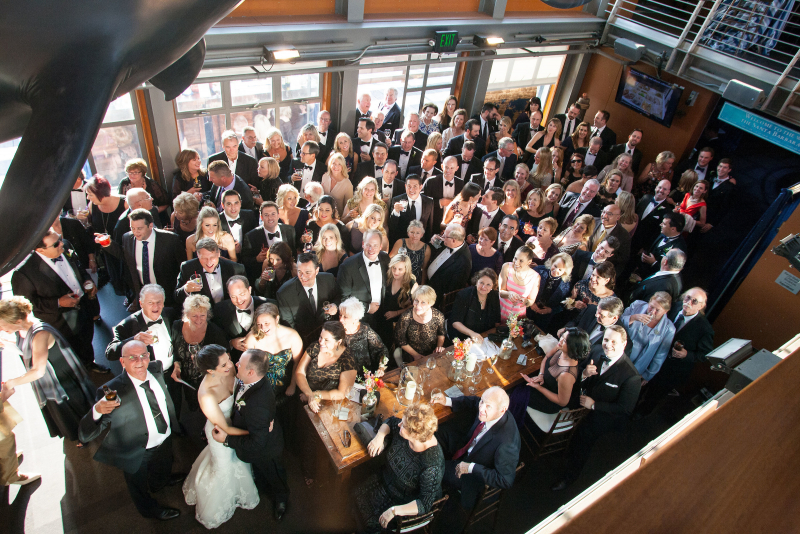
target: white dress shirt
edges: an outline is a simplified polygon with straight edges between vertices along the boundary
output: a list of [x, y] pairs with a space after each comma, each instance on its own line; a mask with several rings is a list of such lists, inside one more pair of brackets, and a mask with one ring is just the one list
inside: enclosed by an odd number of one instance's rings
[[624, 353], [623, 351], [621, 354], [615, 357], [611, 358], [608, 359], [611, 361], [604, 362], [602, 365], [600, 370], [598, 374], [602, 375], [621, 358]]
[[450, 249], [446, 249], [441, 253], [433, 260], [429, 266], [427, 273], [428, 273], [428, 280], [430, 280], [441, 266], [462, 247], [466, 245], [463, 242], [460, 247], [455, 248], [451, 250]]
[[54, 270], [59, 277], [68, 286], [72, 293], [77, 294], [79, 298], [83, 296], [84, 292], [81, 283], [76, 276], [75, 273], [66, 257], [62, 253], [60, 257], [61, 261], [54, 262], [49, 258], [37, 252], [36, 252], [45, 263], [47, 265]]
[[250, 313], [245, 313], [237, 307], [234, 306], [236, 311], [236, 316], [237, 320], [241, 327], [245, 332], [249, 331], [250, 327], [252, 326], [254, 313], [254, 301], [251, 296], [250, 304], [244, 309], [249, 311]]
[[72, 206], [75, 211], [87, 209], [88, 205], [87, 199], [86, 195], [84, 191], [79, 189], [80, 190], [72, 190], [70, 195]]
[[313, 289], [314, 306], [317, 311], [319, 308], [319, 298], [317, 282], [315, 277], [314, 285], [310, 288], [303, 286], [302, 287], [307, 299], [308, 297], [308, 293], [309, 289]]
[[466, 174], [468, 168], [471, 162], [471, 160], [469, 161], [462, 161], [461, 170], [460, 176], [465, 180], [465, 183], [469, 178]]
[[698, 181], [701, 180], [705, 180], [708, 172], [708, 166], [704, 167], [700, 167], [699, 165], [696, 165], [694, 169], [698, 176]]
[[[147, 268], [149, 272], [150, 283], [157, 283], [154, 270], [154, 256], [156, 241], [156, 232], [153, 230], [148, 238], [145, 240], [148, 244], [148, 258], [149, 264]], [[144, 270], [144, 266], [142, 264], [143, 241], [135, 239], [135, 258], [139, 279], [142, 284], [144, 284], [143, 274]]]
[[[275, 243], [283, 241], [279, 226], [275, 228], [275, 232], [271, 232], [265, 227], [263, 227], [264, 233], [267, 240], [268, 247], [271, 247]], [[269, 233], [278, 234], [274, 238], [270, 239]]]
[[218, 264], [215, 270], [210, 273], [204, 270], [203, 270], [214, 304], [219, 302], [224, 298], [223, 284], [220, 265]]
[[642, 218], [644, 218], [648, 216], [655, 208], [661, 205], [664, 201], [663, 199], [661, 202], [657, 201], [657, 203], [653, 205], [652, 201], [650, 202], [643, 212]]
[[400, 169], [401, 173], [401, 179], [405, 179], [406, 174], [409, 161], [410, 155], [413, 151], [413, 146], [408, 155], [402, 154], [402, 147], [399, 157], [398, 165]]
[[243, 146], [245, 150], [245, 153], [250, 156], [257, 160], [258, 160], [257, 156], [256, 155], [255, 145], [251, 148], [247, 146], [247, 145], [243, 143]]
[[718, 177], [716, 178], [715, 178], [712, 185], [712, 189], [714, 189], [723, 183], [727, 181], [731, 177], [727, 177], [723, 179], [722, 179]]
[[696, 314], [690, 316], [684, 315], [683, 311], [681, 311], [676, 317], [674, 322], [673, 320], [673, 324], [677, 322], [680, 316], [684, 318], [683, 324], [680, 326], [681, 327], [676, 329], [676, 333], [677, 332], [681, 330], [685, 327], [687, 323], [696, 317], [697, 317], [698, 313], [694, 313]]
[[[235, 398], [235, 402], [238, 402], [247, 390], [251, 388], [260, 382], [264, 378], [262, 377], [254, 382], [247, 384], [242, 383], [237, 392]], [[240, 382], [242, 380], [236, 379]]]
[[489, 227], [492, 220], [493, 220], [499, 209], [499, 207], [492, 212], [488, 212], [484, 209], [479, 225], [479, 229], [483, 229]]
[[321, 145], [325, 145], [327, 141], [327, 138], [328, 132], [322, 132], [318, 130], [318, 132], [320, 139], [320, 143]]
[[599, 153], [598, 151], [598, 154], [594, 154], [587, 150], [586, 154], [584, 159], [585, 165], [594, 165], [594, 163]]
[[455, 196], [455, 177], [451, 181], [452, 185], [448, 185], [448, 180], [442, 175], [443, 193], [443, 198], [448, 199], [453, 199]]
[[231, 224], [231, 220], [227, 213], [223, 212], [223, 214], [227, 222], [230, 229], [230, 232], [237, 243], [242, 243], [243, 237], [243, 226], [239, 223]]
[[301, 192], [305, 190], [305, 186], [313, 179], [314, 172], [318, 162], [315, 158], [315, 161], [309, 165], [312, 168], [306, 168], [304, 163], [303, 172], [303, 176], [300, 189]]
[[[162, 362], [162, 367], [166, 372], [173, 366], [173, 356], [171, 339], [168, 325], [166, 325], [162, 315], [154, 320], [162, 319], [162, 323], [153, 324], [147, 327], [147, 331], [158, 337], [158, 342], [151, 345], [155, 355], [155, 359]], [[142, 317], [146, 322], [153, 322], [142, 312]]]
[[371, 302], [381, 304], [382, 298], [383, 279], [381, 266], [379, 262], [370, 266], [371, 261], [378, 261], [378, 259], [374, 260], [371, 260], [363, 253], [363, 259], [366, 266], [369, 278], [371, 297]]
[[238, 160], [238, 155], [235, 160], [231, 160], [227, 158], [228, 165], [230, 169], [232, 174], [235, 175], [236, 173], [236, 168]]

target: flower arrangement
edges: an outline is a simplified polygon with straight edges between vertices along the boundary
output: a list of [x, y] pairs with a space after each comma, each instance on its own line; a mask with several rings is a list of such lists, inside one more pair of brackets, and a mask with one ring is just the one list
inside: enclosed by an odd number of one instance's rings
[[471, 347], [473, 343], [472, 339], [468, 338], [462, 341], [458, 338], [453, 339], [454, 349], [453, 356], [455, 361], [461, 361], [465, 358]]
[[514, 338], [518, 337], [521, 333], [522, 329], [519, 323], [518, 314], [513, 314], [508, 317], [507, 321], [507, 325], [509, 329], [509, 337]]
[[380, 377], [383, 373], [379, 376], [377, 376], [377, 372], [381, 372], [381, 368], [375, 373], [370, 372], [366, 367], [362, 367], [364, 373], [364, 377], [359, 381], [366, 389], [368, 393], [371, 393], [377, 389], [384, 387], [385, 385], [384, 381]]

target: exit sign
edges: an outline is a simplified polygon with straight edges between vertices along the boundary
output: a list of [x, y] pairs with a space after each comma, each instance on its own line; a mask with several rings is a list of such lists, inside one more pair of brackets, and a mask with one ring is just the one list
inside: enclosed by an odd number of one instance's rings
[[456, 31], [437, 31], [434, 47], [434, 52], [439, 53], [455, 52], [456, 48], [459, 43], [458, 32]]

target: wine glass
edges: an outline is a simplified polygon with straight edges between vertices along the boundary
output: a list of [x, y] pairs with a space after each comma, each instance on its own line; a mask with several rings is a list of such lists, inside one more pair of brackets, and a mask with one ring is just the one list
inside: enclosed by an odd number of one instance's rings
[[481, 379], [480, 375], [482, 362], [478, 361], [475, 365], [472, 375], [470, 379], [470, 386], [468, 387], [468, 391], [471, 395], [475, 395], [476, 391], [475, 385], [479, 383]]
[[436, 361], [434, 356], [430, 356], [426, 362], [426, 366], [429, 371], [431, 371], [436, 368]]
[[493, 355], [489, 356], [487, 356], [487, 368], [486, 370], [488, 374], [494, 374], [495, 371], [494, 371], [493, 367], [495, 364], [497, 360], [498, 356], [499, 353], [494, 353]]
[[438, 388], [432, 388], [430, 392], [430, 399], [432, 403], [434, 397], [442, 393], [442, 390]]

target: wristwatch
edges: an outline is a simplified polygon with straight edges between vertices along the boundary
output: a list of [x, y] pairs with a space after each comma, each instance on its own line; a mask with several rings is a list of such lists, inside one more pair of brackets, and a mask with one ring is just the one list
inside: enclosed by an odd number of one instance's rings
[[228, 441], [229, 436], [226, 436], [226, 437], [223, 443], [224, 446], [230, 448]]

